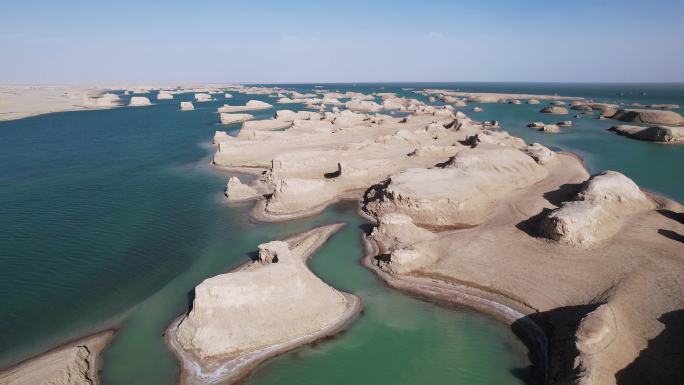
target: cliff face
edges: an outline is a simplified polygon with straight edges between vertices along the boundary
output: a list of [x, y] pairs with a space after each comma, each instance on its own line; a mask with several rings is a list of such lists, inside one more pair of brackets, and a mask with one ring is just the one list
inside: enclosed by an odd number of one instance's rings
[[562, 207], [552, 212], [541, 224], [541, 233], [545, 236], [563, 243], [576, 246], [581, 245], [585, 246], [598, 243], [616, 234], [620, 229], [624, 221], [632, 215], [645, 210], [653, 208], [653, 204], [632, 180], [617, 172], [607, 171], [593, 177], [584, 184], [583, 188], [572, 201], [563, 203]]
[[0, 384], [7, 385], [95, 385], [99, 383], [97, 376], [97, 360], [102, 350], [113, 335], [113, 331], [106, 331], [65, 345], [0, 372]]
[[515, 190], [533, 184], [547, 176], [547, 171], [536, 163], [530, 156], [517, 149], [488, 144], [482, 144], [472, 149], [465, 149], [457, 153], [445, 168], [413, 168], [391, 176], [382, 189], [369, 191], [366, 195], [364, 209], [377, 218], [389, 213], [398, 212], [410, 216], [415, 223], [423, 226], [436, 228], [473, 226], [482, 223], [498, 199]]
[[241, 270], [217, 276], [206, 280], [196, 288], [193, 309], [178, 327], [177, 339], [185, 350], [194, 352], [200, 359], [232, 356], [270, 346], [314, 333], [337, 319], [346, 310], [347, 300], [343, 295], [320, 280], [307, 268], [304, 261], [283, 242], [275, 241], [259, 246], [259, 260]]

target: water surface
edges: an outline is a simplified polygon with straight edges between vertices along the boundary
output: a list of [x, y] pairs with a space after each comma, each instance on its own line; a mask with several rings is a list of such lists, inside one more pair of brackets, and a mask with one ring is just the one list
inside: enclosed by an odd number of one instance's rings
[[[401, 383], [511, 384], [522, 383], [528, 363], [524, 348], [505, 326], [467, 310], [441, 307], [391, 291], [360, 265], [359, 221], [350, 205], [340, 204], [313, 218], [280, 224], [258, 224], [249, 219], [249, 205], [227, 206], [220, 197], [228, 175], [208, 167], [211, 151], [208, 143], [218, 127], [216, 108], [225, 102], [195, 103], [196, 112], [178, 112], [178, 101], [192, 99], [191, 93], [149, 107], [49, 114], [0, 124], [0, 295], [0, 367], [5, 367], [65, 341], [110, 326], [121, 325], [121, 329], [104, 356], [103, 379], [105, 384], [173, 384], [179, 367], [163, 342], [162, 333], [170, 321], [188, 308], [193, 286], [242, 262], [257, 244], [323, 224], [343, 221], [350, 224], [311, 260], [312, 268], [328, 283], [363, 297], [366, 307], [362, 316], [340, 337], [284, 355], [260, 367], [247, 382], [263, 384], [368, 382], [392, 384]], [[684, 147], [653, 144], [628, 139], [605, 131], [614, 122], [583, 118], [557, 136], [539, 133], [524, 127], [529, 121], [557, 122], [565, 117], [539, 115], [540, 105], [483, 104], [485, 111], [472, 117], [498, 120], [512, 134], [553, 147], [582, 154], [592, 172], [608, 169], [624, 172], [644, 187], [684, 202]], [[391, 92], [423, 98], [401, 88], [412, 87], [447, 87], [467, 91], [536, 92], [589, 97], [603, 101], [684, 104], [682, 86], [600, 85], [462, 84], [399, 84], [323, 85], [332, 91]], [[231, 105], [257, 99], [273, 102], [268, 96], [236, 95]], [[314, 85], [289, 85], [303, 93], [311, 90]], [[257, 112], [258, 119], [271, 115], [273, 110]]]

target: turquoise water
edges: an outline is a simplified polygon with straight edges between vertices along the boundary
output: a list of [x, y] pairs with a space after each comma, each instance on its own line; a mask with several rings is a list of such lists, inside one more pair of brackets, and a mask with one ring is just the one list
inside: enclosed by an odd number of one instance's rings
[[[508, 329], [486, 317], [465, 310], [440, 307], [390, 291], [360, 265], [359, 220], [349, 205], [339, 205], [314, 218], [281, 224], [258, 224], [249, 219], [248, 206], [227, 206], [220, 197], [228, 175], [208, 167], [211, 151], [208, 143], [217, 127], [216, 107], [225, 102], [196, 103], [196, 112], [178, 112], [178, 102], [193, 97], [187, 94], [151, 107], [59, 113], [0, 123], [0, 280], [0, 367], [5, 367], [67, 340], [121, 323], [121, 329], [104, 356], [103, 380], [105, 384], [174, 384], [178, 368], [161, 335], [169, 322], [188, 307], [191, 289], [205, 278], [227, 270], [243, 261], [258, 243], [338, 220], [351, 223], [311, 260], [312, 267], [323, 279], [339, 288], [361, 295], [366, 303], [363, 316], [338, 338], [282, 356], [260, 367], [249, 379], [249, 383], [281, 383], [348, 382], [501, 384], [522, 382], [527, 364], [524, 348]], [[683, 147], [658, 145], [627, 139], [605, 131], [612, 122], [584, 119], [557, 135], [539, 134], [523, 126], [530, 121], [557, 121], [537, 113], [539, 106], [488, 104], [478, 118], [499, 120], [510, 133], [547, 145], [580, 153], [593, 171], [609, 168], [626, 173], [644, 187], [684, 201]], [[484, 90], [555, 93], [609, 101], [626, 97], [642, 103], [684, 103], [682, 86], [594, 86], [532, 85], [492, 84], [368, 85], [325, 85], [330, 89], [405, 93], [401, 87], [449, 87], [472, 91]], [[229, 103], [243, 103], [250, 98], [272, 101], [269, 97], [237, 94]], [[292, 85], [303, 92], [314, 85]], [[262, 111], [257, 118], [267, 117], [274, 111]], [[634, 95], [616, 96], [630, 88]], [[645, 88], [647, 96], [636, 94]]]

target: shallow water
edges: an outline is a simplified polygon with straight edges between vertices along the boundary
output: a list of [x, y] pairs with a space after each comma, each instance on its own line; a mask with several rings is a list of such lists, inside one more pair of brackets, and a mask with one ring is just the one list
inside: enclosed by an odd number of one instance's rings
[[[209, 141], [218, 127], [216, 109], [225, 100], [196, 104], [196, 112], [178, 112], [178, 101], [192, 98], [189, 93], [151, 107], [60, 113], [0, 123], [0, 298], [0, 367], [5, 367], [67, 340], [123, 322], [123, 326], [104, 356], [104, 384], [172, 384], [177, 376], [177, 364], [160, 336], [170, 321], [188, 307], [192, 288], [204, 279], [238, 265], [257, 244], [323, 224], [342, 221], [350, 224], [310, 260], [312, 267], [327, 283], [362, 296], [366, 305], [363, 316], [337, 338], [281, 356], [260, 367], [247, 382], [260, 384], [340, 382], [501, 384], [521, 382], [527, 362], [524, 349], [507, 328], [486, 317], [468, 311], [440, 307], [387, 290], [369, 271], [360, 266], [359, 221], [349, 205], [339, 205], [314, 218], [281, 224], [256, 224], [249, 219], [247, 206], [229, 207], [219, 198], [228, 176], [209, 167]], [[563, 117], [546, 117], [536, 112], [541, 106], [487, 104], [475, 118], [500, 120], [507, 131], [532, 141], [582, 154], [593, 172], [608, 168], [624, 172], [643, 186], [684, 202], [684, 147], [658, 145], [627, 139], [605, 131], [612, 122], [584, 119], [557, 135], [541, 134], [523, 127], [530, 121], [558, 121]], [[466, 84], [449, 84], [453, 88], [472, 91], [485, 90], [556, 93], [613, 101], [617, 92], [648, 92], [648, 96], [628, 95], [640, 103], [684, 103], [682, 88], [643, 86], [565, 86]], [[325, 85], [329, 89], [390, 92], [406, 87], [442, 87], [446, 85]], [[231, 104], [257, 99], [273, 102], [269, 97], [236, 95]], [[294, 85], [304, 92], [314, 85]], [[262, 111], [257, 118], [267, 117], [274, 111]], [[294, 109], [299, 105], [279, 106]]]

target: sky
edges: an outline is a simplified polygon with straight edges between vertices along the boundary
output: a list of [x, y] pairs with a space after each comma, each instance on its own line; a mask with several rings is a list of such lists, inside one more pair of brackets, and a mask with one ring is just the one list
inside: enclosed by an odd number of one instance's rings
[[552, 82], [684, 82], [684, 0], [629, 0], [523, 1], [501, 0], [465, 1], [424, 0], [268, 1], [172, 1], [62, 1], [0, 0], [0, 84], [76, 84], [226, 82], [271, 83], [328, 82], [489, 81]]

